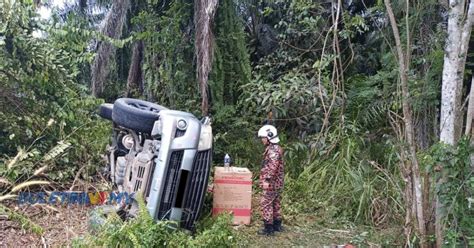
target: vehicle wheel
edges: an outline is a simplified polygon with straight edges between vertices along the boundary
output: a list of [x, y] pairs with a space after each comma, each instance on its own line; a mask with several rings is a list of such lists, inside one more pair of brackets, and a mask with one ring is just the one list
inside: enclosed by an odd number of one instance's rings
[[105, 119], [111, 120], [112, 122], [112, 118], [113, 104], [108, 103], [104, 103], [100, 105], [99, 110], [99, 116], [100, 116]]
[[144, 133], [151, 133], [154, 123], [159, 117], [159, 112], [168, 108], [149, 102], [137, 99], [127, 98], [121, 98], [116, 100], [113, 106], [112, 117], [113, 121], [120, 126]]

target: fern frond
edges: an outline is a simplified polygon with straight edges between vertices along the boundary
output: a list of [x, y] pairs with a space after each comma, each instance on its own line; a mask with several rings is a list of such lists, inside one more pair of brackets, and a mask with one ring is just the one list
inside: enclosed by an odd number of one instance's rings
[[46, 162], [55, 158], [61, 154], [68, 148], [72, 145], [68, 142], [59, 141], [56, 146], [51, 149], [43, 158], [43, 161]]
[[366, 126], [372, 126], [378, 122], [379, 122], [385, 119], [386, 114], [389, 108], [388, 104], [384, 102], [378, 102], [368, 106], [364, 109], [361, 112], [359, 117], [361, 122]]
[[141, 247], [140, 243], [138, 239], [134, 233], [133, 232], [129, 232], [128, 235], [133, 244], [134, 247]]

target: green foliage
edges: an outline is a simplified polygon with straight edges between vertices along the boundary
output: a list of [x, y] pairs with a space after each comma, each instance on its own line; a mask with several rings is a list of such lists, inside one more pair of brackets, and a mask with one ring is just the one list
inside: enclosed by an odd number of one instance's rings
[[[223, 1], [219, 6], [215, 20], [215, 47], [214, 66], [210, 78], [210, 102], [216, 145], [214, 149], [216, 161], [221, 161], [225, 153], [231, 154], [236, 165], [243, 166], [255, 166], [258, 162], [254, 149], [257, 144], [253, 142], [256, 129], [256, 118], [252, 117], [253, 111], [249, 113], [243, 113], [238, 103], [241, 97], [241, 85], [250, 81], [250, 65], [249, 58], [245, 43], [245, 36], [242, 23], [236, 14], [237, 8], [233, 1]], [[193, 19], [193, 5], [185, 1], [175, 1], [162, 11], [151, 9], [143, 10], [132, 22], [142, 25], [142, 31], [136, 33], [136, 37], [143, 40], [145, 44], [143, 71], [144, 71], [146, 98], [171, 108], [192, 112], [199, 116], [199, 110], [200, 96], [196, 79], [194, 60]]]
[[395, 69], [393, 64], [387, 64], [384, 70], [379, 70], [376, 75], [369, 76], [357, 75], [348, 79], [347, 92], [347, 99], [348, 107], [346, 112], [350, 119], [355, 121], [361, 125], [365, 129], [373, 131], [387, 126], [387, 115], [389, 110], [397, 112], [400, 111], [401, 107], [399, 100], [399, 94], [396, 90], [396, 85], [392, 83], [397, 80], [397, 70]]
[[226, 105], [236, 105], [240, 97], [241, 91], [240, 86], [250, 82], [251, 71], [249, 57], [245, 41], [245, 34], [243, 29], [242, 20], [237, 17], [235, 1], [229, 0], [224, 0], [219, 3], [215, 19], [215, 40], [215, 52], [212, 72], [209, 79], [209, 83], [211, 91], [213, 111], [218, 111]]
[[[254, 134], [271, 111], [285, 150], [286, 185], [284, 193], [284, 209], [289, 219], [298, 214], [323, 210], [332, 218], [341, 218], [381, 226], [388, 223], [400, 223], [403, 215], [402, 184], [398, 170], [400, 142], [396, 141], [391, 118], [402, 113], [396, 56], [393, 47], [392, 32], [387, 24], [382, 0], [370, 4], [357, 1], [343, 4], [336, 31], [333, 24], [335, 5], [316, 1], [241, 1], [221, 0], [214, 21], [215, 47], [213, 69], [210, 75], [209, 87], [214, 133], [214, 159], [220, 164], [225, 153], [230, 153], [236, 166], [246, 166], [257, 172], [260, 166], [263, 147]], [[142, 3], [134, 2], [128, 22], [137, 28], [127, 39], [115, 40], [98, 34], [94, 25], [78, 13], [69, 13], [64, 22], [55, 15], [53, 22], [46, 23], [38, 19], [32, 2], [0, 1], [0, 152], [0, 176], [9, 182], [24, 181], [36, 175], [35, 171], [47, 165], [49, 180], [66, 180], [84, 165], [88, 174], [94, 173], [109, 136], [109, 123], [97, 119], [94, 110], [102, 101], [89, 96], [90, 64], [93, 58], [92, 39], [109, 42], [119, 48], [104, 94], [110, 101], [123, 93], [130, 57], [130, 42], [138, 39], [144, 42], [143, 72], [145, 93], [142, 97], [171, 108], [193, 112], [198, 116], [200, 97], [195, 71], [194, 32], [193, 3], [188, 1], [164, 1], [150, 0]], [[407, 22], [410, 28], [400, 25], [401, 40], [411, 42], [403, 49], [410, 52], [409, 88], [420, 157], [426, 174], [440, 176], [434, 169], [441, 165], [448, 180], [435, 189], [446, 206], [447, 243], [454, 246], [472, 238], [474, 181], [469, 163], [470, 148], [466, 140], [456, 147], [437, 145], [426, 151], [437, 139], [437, 117], [445, 35], [441, 5], [435, 0], [411, 2], [407, 20], [404, 1], [392, 1], [397, 20]], [[98, 234], [98, 240], [88, 237], [83, 245], [106, 246], [232, 246], [235, 240], [225, 217], [203, 223], [195, 238], [170, 229], [167, 222], [155, 223], [143, 210], [138, 218], [126, 224], [116, 217], [109, 220], [109, 225]], [[336, 81], [334, 66], [340, 66], [345, 80]], [[320, 133], [325, 119], [325, 129]]]
[[421, 161], [426, 170], [435, 174], [436, 183], [435, 189], [435, 193], [444, 206], [443, 210], [445, 218], [444, 223], [447, 230], [445, 240], [451, 247], [461, 246], [466, 243], [468, 247], [474, 244], [474, 207], [472, 206], [474, 194], [474, 175], [471, 164], [471, 158], [473, 150], [469, 139], [465, 138], [459, 142], [457, 146], [451, 146], [444, 144], [436, 144], [431, 149], [421, 156]]
[[[101, 101], [89, 96], [85, 87], [77, 83], [77, 79], [80, 72], [79, 65], [87, 56], [87, 52], [74, 52], [74, 49], [62, 50], [58, 42], [47, 40], [45, 36], [35, 36], [34, 33], [47, 31], [37, 25], [35, 12], [32, 6], [14, 2], [2, 1], [0, 11], [1, 34], [0, 38], [3, 42], [0, 46], [0, 76], [2, 92], [0, 96], [0, 105], [2, 109], [0, 113], [0, 150], [4, 161], [15, 154], [18, 148], [22, 148], [34, 157], [39, 154], [43, 154], [60, 141], [69, 141], [73, 147], [67, 155], [56, 159], [54, 163], [57, 169], [50, 175], [52, 179], [65, 179], [74, 174], [78, 166], [84, 164], [90, 165], [93, 170], [100, 160], [97, 153], [89, 151], [101, 151], [105, 147], [107, 128], [103, 123], [98, 121], [94, 112]], [[17, 176], [33, 172], [29, 171], [25, 167]]]
[[297, 129], [311, 131], [319, 131], [322, 124], [322, 119], [323, 111], [321, 103], [320, 93], [323, 93], [322, 99], [326, 99], [327, 90], [316, 83], [314, 79], [308, 78], [296, 72], [291, 72], [274, 82], [266, 81], [263, 77], [258, 76], [250, 83], [243, 86], [246, 98], [244, 101], [247, 111], [256, 110], [258, 116], [265, 116], [267, 112], [272, 112], [275, 118], [285, 120], [289, 125], [294, 124]]
[[[284, 201], [285, 207], [290, 213], [309, 212], [322, 208], [329, 208], [337, 206], [331, 217], [343, 217], [355, 221], [381, 226], [398, 219], [399, 214], [403, 211], [402, 206], [401, 186], [397, 176], [396, 159], [390, 158], [394, 152], [391, 145], [374, 149], [371, 144], [366, 144], [364, 140], [357, 136], [358, 130], [353, 126], [348, 126], [339, 132], [332, 132], [325, 141], [329, 144], [338, 144], [333, 147], [320, 147], [319, 153], [314, 154], [304, 165], [304, 170], [293, 178], [287, 176]], [[286, 167], [290, 169], [294, 166], [302, 166], [295, 164], [291, 160], [287, 160]]]
[[213, 117], [214, 137], [214, 159], [216, 163], [221, 164], [226, 153], [230, 154], [231, 157], [235, 166], [241, 166], [248, 167], [252, 169], [259, 169], [263, 151], [263, 146], [260, 140], [256, 136], [256, 131], [261, 127], [255, 123], [258, 123], [257, 118], [253, 118], [238, 111], [233, 105], [227, 105], [219, 109]]
[[345, 26], [344, 29], [339, 32], [339, 34], [343, 39], [354, 38], [357, 34], [362, 34], [370, 29], [369, 28], [366, 23], [365, 19], [360, 15], [355, 15], [351, 16], [347, 11], [345, 11], [342, 16], [343, 20]]
[[243, 104], [247, 111], [256, 111], [257, 115], [264, 116], [271, 111], [276, 119], [282, 119], [281, 125], [287, 126], [287, 131], [314, 132], [321, 128], [321, 119], [324, 113], [323, 106], [333, 92], [332, 83], [330, 79], [330, 71], [327, 66], [333, 55], [321, 50], [324, 45], [324, 36], [329, 31], [326, 25], [330, 25], [324, 18], [328, 13], [317, 3], [301, 1], [278, 1], [267, 14], [266, 19], [278, 34], [276, 38], [279, 44], [275, 51], [257, 61], [254, 70], [254, 76], [251, 82], [243, 86], [244, 98]]
[[191, 239], [187, 245], [190, 247], [235, 247], [238, 240], [238, 236], [234, 232], [231, 226], [231, 215], [219, 215], [218, 217], [213, 219], [203, 220], [204, 225], [202, 225], [193, 239]]
[[194, 45], [191, 31], [193, 27], [192, 17], [193, 5], [186, 1], [173, 1], [165, 11], [157, 13], [152, 8], [143, 11], [133, 19], [134, 23], [143, 25], [143, 31], [137, 33], [137, 38], [143, 40], [146, 48], [144, 54], [144, 62], [143, 67], [146, 98], [168, 107], [191, 112], [198, 113], [199, 109], [199, 94], [198, 85], [195, 77], [193, 61], [194, 53]]
[[[16, 156], [8, 161], [1, 161], [0, 176], [5, 180], [9, 181], [10, 186], [16, 186], [11, 182], [15, 182], [17, 183], [22, 180], [26, 177], [30, 178], [37, 175], [41, 174], [50, 168], [55, 159], [59, 159], [59, 156], [63, 154], [71, 145], [69, 142], [59, 141], [59, 143], [42, 156], [37, 148], [31, 148], [27, 150], [20, 148]], [[54, 178], [54, 172], [51, 176]]]
[[175, 223], [167, 221], [161, 221], [157, 222], [151, 218], [145, 205], [141, 200], [140, 206], [139, 215], [134, 219], [124, 223], [116, 214], [111, 215], [96, 235], [92, 236], [88, 236], [75, 242], [74, 247], [88, 247], [92, 246], [97, 247], [173, 247], [234, 247], [237, 240], [230, 225], [230, 215], [221, 215], [215, 219], [209, 219], [204, 221], [193, 237], [187, 232], [174, 228]]
[[[396, 165], [398, 161], [395, 138], [387, 120], [387, 111], [401, 112], [397, 83], [396, 61], [391, 51], [386, 49], [382, 32], [377, 22], [381, 10], [373, 9], [362, 15], [354, 11], [344, 12], [341, 18], [344, 25], [340, 25], [338, 32], [341, 47], [349, 48], [338, 54], [332, 49], [333, 37], [331, 26], [331, 10], [318, 3], [307, 1], [279, 1], [264, 8], [265, 22], [273, 26], [277, 33], [279, 45], [274, 52], [256, 61], [252, 81], [242, 87], [244, 95], [242, 104], [247, 112], [255, 112], [260, 117], [271, 111], [276, 119], [277, 126], [288, 139], [284, 139], [286, 180], [284, 203], [289, 215], [336, 207], [332, 217], [343, 217], [379, 226], [397, 220], [403, 211], [401, 190], [402, 186]], [[333, 80], [334, 62], [338, 55], [348, 65], [345, 73], [344, 89], [340, 89]], [[329, 114], [327, 131], [319, 134], [326, 114]], [[329, 105], [333, 109], [328, 112]]]
[[51, 24], [46, 26], [47, 36], [48, 41], [52, 43], [52, 46], [56, 47], [62, 50], [67, 51], [70, 55], [71, 62], [77, 66], [79, 71], [78, 72], [76, 78], [78, 82], [85, 87], [89, 85], [90, 77], [90, 65], [94, 58], [94, 53], [87, 47], [90, 46], [90, 41], [93, 37], [97, 36], [85, 20], [81, 16], [71, 13], [73, 14], [68, 15], [67, 20], [64, 22], [55, 19]]
[[243, 91], [242, 86], [250, 81], [251, 72], [249, 56], [247, 49], [243, 24], [243, 20], [237, 15], [238, 8], [236, 2], [229, 0], [220, 1], [216, 14], [215, 21], [215, 48], [213, 69], [209, 77], [211, 113], [215, 135], [214, 140], [214, 155], [216, 163], [222, 163], [224, 155], [228, 152], [232, 157], [235, 165], [253, 168], [259, 168], [261, 153], [256, 151], [263, 150], [259, 140], [257, 140], [255, 134], [259, 127], [257, 124], [261, 118], [255, 115], [254, 111], [244, 111], [240, 103]]

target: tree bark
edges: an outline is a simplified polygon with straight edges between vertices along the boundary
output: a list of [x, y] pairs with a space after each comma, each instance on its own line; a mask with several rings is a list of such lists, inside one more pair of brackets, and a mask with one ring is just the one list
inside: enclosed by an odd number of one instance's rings
[[209, 110], [208, 87], [208, 79], [212, 66], [214, 42], [214, 37], [212, 31], [212, 24], [217, 5], [219, 0], [194, 0], [195, 8], [194, 18], [195, 26], [195, 51], [197, 59], [197, 77], [202, 98], [201, 109], [203, 115], [208, 115]]
[[[98, 44], [97, 52], [92, 65], [91, 71], [92, 77], [91, 82], [92, 94], [97, 97], [102, 94], [105, 81], [109, 73], [111, 59], [115, 53], [115, 47], [111, 44], [105, 41], [100, 41]], [[114, 39], [120, 38], [126, 18], [127, 11], [130, 5], [130, 0], [117, 0], [113, 2], [112, 6], [104, 20], [104, 24], [100, 32], [104, 35]]]
[[143, 92], [143, 86], [142, 82], [143, 76], [142, 70], [143, 50], [143, 46], [144, 48], [143, 42], [139, 40], [134, 43], [132, 50], [132, 55], [131, 62], [128, 75], [127, 84], [127, 97], [131, 97], [134, 95], [141, 95]]
[[[462, 122], [459, 122], [460, 112], [461, 93], [463, 82], [463, 77], [466, 60], [468, 45], [474, 19], [474, 1], [470, 1], [467, 11], [463, 3], [456, 0], [450, 0], [449, 5], [449, 11], [447, 37], [445, 51], [442, 80], [441, 114], [440, 129], [440, 141], [448, 144], [455, 145], [460, 136], [461, 132]], [[467, 12], [467, 17], [463, 14]]]
[[[467, 49], [474, 19], [474, 1], [470, 0], [468, 6], [465, 1], [453, 0], [449, 0], [447, 40], [446, 41], [442, 80], [440, 127], [440, 141], [450, 145], [455, 145], [460, 137], [462, 125], [462, 121], [459, 121], [462, 113], [460, 108], [462, 85], [463, 87], [463, 77], [467, 54]], [[441, 247], [444, 239], [443, 221], [444, 217], [444, 204], [440, 201], [439, 194], [436, 197], [436, 219], [435, 223], [436, 243], [436, 247]], [[444, 173], [440, 172], [442, 176], [438, 177], [436, 184], [438, 186], [442, 185], [445, 181]]]
[[390, 0], [384, 0], [395, 40], [399, 67], [399, 73], [402, 91], [402, 105], [405, 129], [405, 138], [409, 148], [409, 158], [411, 162], [412, 183], [414, 200], [413, 204], [417, 219], [417, 230], [420, 236], [421, 247], [426, 247], [427, 245], [425, 239], [426, 234], [424, 213], [423, 206], [423, 199], [420, 172], [418, 161], [416, 155], [416, 147], [414, 135], [414, 130], [411, 107], [409, 101], [408, 77], [409, 61], [405, 60], [410, 57], [409, 55], [410, 51], [407, 47], [407, 54], [404, 56], [399, 31], [391, 5]]
[[[466, 124], [465, 135], [469, 137], [470, 139], [470, 143], [471, 147], [474, 147], [474, 130], [472, 127], [472, 121], [474, 117], [474, 75], [471, 80], [471, 87], [469, 96], [469, 100], [467, 113], [466, 118]], [[471, 170], [474, 174], [474, 153], [470, 153], [470, 160]]]
[[472, 121], [474, 117], [474, 75], [471, 80], [471, 86], [469, 95], [468, 106], [466, 117], [466, 124], [465, 133], [463, 133], [467, 136], [470, 136], [472, 131]]

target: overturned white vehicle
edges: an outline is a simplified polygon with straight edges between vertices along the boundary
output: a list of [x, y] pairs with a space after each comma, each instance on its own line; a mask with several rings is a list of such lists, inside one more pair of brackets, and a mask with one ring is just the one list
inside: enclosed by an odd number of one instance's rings
[[[212, 130], [209, 117], [204, 117], [201, 121], [190, 113], [172, 110], [150, 102], [129, 98], [119, 98], [112, 104], [101, 104], [98, 115], [113, 122], [113, 133], [112, 142], [108, 149], [108, 168], [112, 182], [118, 187], [119, 191], [137, 195], [141, 194], [147, 205], [150, 215], [157, 220], [172, 220], [178, 222], [181, 227], [192, 231], [202, 208], [209, 176], [212, 152]], [[120, 206], [121, 210], [132, 216], [136, 210], [136, 202], [132, 201], [128, 206]]]

